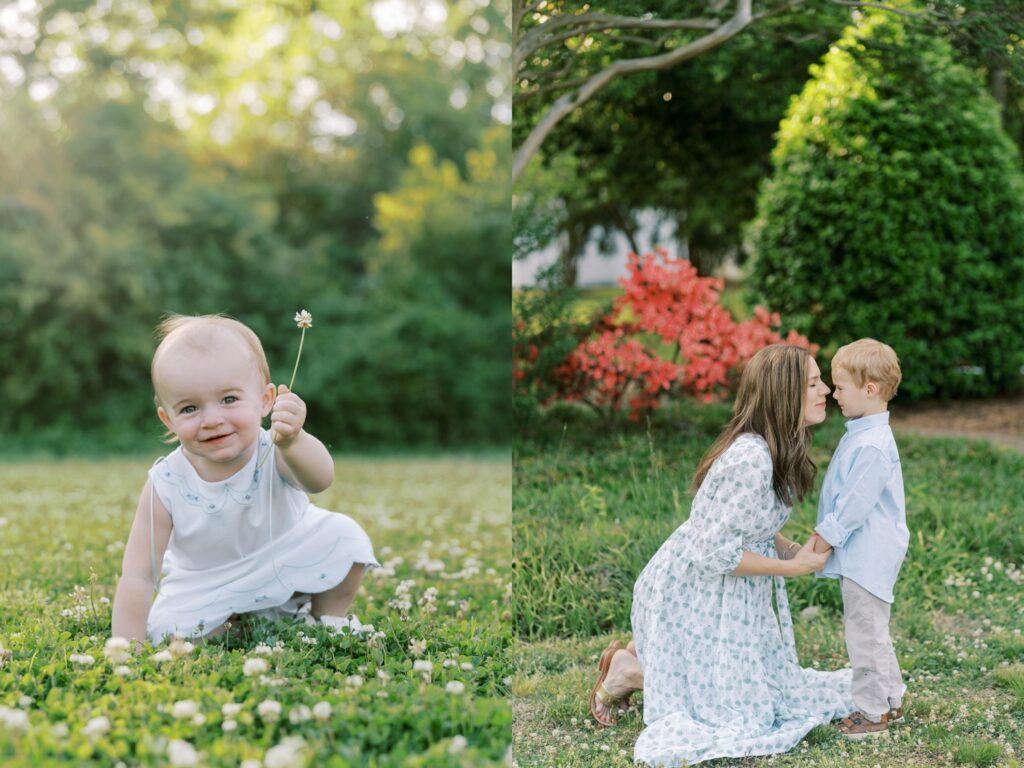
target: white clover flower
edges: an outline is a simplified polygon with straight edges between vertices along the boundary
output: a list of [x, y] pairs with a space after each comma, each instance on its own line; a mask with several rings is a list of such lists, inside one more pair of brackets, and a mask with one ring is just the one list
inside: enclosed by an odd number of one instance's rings
[[427, 660], [416, 660], [413, 665], [413, 671], [423, 673], [424, 678], [429, 678], [433, 671], [433, 665], [431, 661]]
[[269, 664], [264, 658], [250, 658], [245, 661], [243, 668], [243, 672], [245, 676], [251, 676], [269, 671]]
[[93, 738], [102, 736], [110, 732], [111, 726], [109, 719], [104, 716], [93, 717], [82, 729], [81, 733], [88, 738]]
[[465, 685], [461, 681], [452, 681], [448, 682], [445, 688], [446, 692], [455, 695], [462, 695], [465, 691]]
[[457, 754], [463, 751], [468, 744], [468, 740], [463, 735], [455, 735], [452, 739], [447, 750], [449, 754]]
[[222, 722], [222, 730], [225, 732], [234, 732], [237, 728], [237, 722], [232, 719], [227, 719]]
[[302, 768], [305, 762], [304, 755], [306, 744], [302, 738], [293, 736], [284, 738], [280, 744], [267, 750], [264, 756], [264, 767], [269, 768]]
[[35, 700], [33, 697], [26, 695], [22, 695], [18, 701], [18, 706], [23, 709], [30, 707]]
[[125, 677], [130, 676], [132, 672], [131, 668], [126, 665], [119, 665], [114, 668], [113, 671], [114, 674], [121, 677]]
[[412, 639], [409, 643], [409, 651], [415, 656], [422, 656], [426, 650], [426, 641], [421, 639]]
[[193, 653], [194, 648], [193, 644], [180, 637], [176, 637], [169, 643], [168, 650], [174, 660]]
[[275, 651], [269, 645], [263, 644], [258, 644], [253, 651], [253, 654], [260, 656], [269, 656]]
[[443, 666], [445, 668], [452, 668], [458, 666], [458, 663], [456, 659], [449, 659], [444, 659]]
[[289, 715], [289, 721], [293, 724], [298, 724], [306, 722], [312, 718], [312, 713], [309, 707], [305, 705], [297, 705], [290, 710]]
[[51, 727], [51, 732], [54, 737], [58, 739], [62, 739], [68, 736], [69, 732], [69, 728], [66, 722], [58, 722]]
[[354, 675], [346, 677], [346, 685], [351, 688], [358, 688], [362, 686], [364, 682], [364, 678], [359, 675]]
[[131, 656], [129, 641], [125, 638], [121, 637], [111, 637], [106, 641], [104, 649], [104, 656], [108, 659], [109, 663], [116, 665], [121, 664], [129, 660]]
[[263, 764], [260, 760], [252, 759], [248, 759], [240, 762], [239, 768], [264, 768]]
[[85, 654], [72, 654], [68, 659], [74, 664], [85, 667], [92, 666], [95, 661], [91, 655]]
[[238, 703], [231, 702], [223, 704], [221, 710], [224, 717], [229, 718], [233, 718], [243, 709], [243, 705]]
[[268, 722], [276, 721], [281, 714], [282, 708], [279, 702], [272, 700], [265, 700], [258, 705], [257, 710], [261, 718]]
[[303, 329], [312, 327], [313, 317], [307, 310], [303, 309], [295, 314], [294, 320], [299, 328]]
[[99, 603], [106, 605], [111, 603], [110, 598], [109, 598], [105, 596], [101, 596], [99, 599]]
[[19, 709], [10, 708], [5, 706], [0, 706], [0, 722], [10, 730], [24, 732], [28, 730], [30, 724], [27, 712]]
[[195, 701], [189, 700], [180, 700], [173, 703], [171, 714], [174, 718], [183, 718], [192, 717], [198, 713], [198, 706]]
[[199, 764], [199, 754], [196, 750], [189, 742], [178, 739], [174, 739], [168, 745], [168, 756], [170, 764], [176, 768], [193, 768]]
[[151, 660], [156, 663], [163, 663], [167, 662], [172, 661], [173, 658], [171, 653], [167, 650], [163, 650], [156, 653], [151, 656]]
[[312, 709], [313, 716], [317, 719], [322, 721], [330, 718], [332, 713], [332, 707], [327, 701], [320, 701]]
[[70, 617], [74, 614], [73, 613], [71, 609], [63, 609], [61, 612], [61, 616], [64, 617]]

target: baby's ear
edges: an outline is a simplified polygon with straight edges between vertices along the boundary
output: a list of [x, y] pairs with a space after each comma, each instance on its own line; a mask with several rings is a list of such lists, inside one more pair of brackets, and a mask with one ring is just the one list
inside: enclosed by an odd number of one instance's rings
[[276, 387], [272, 383], [268, 383], [265, 388], [262, 399], [262, 416], [268, 416], [272, 410], [276, 396]]
[[163, 424], [169, 431], [173, 431], [171, 427], [171, 421], [169, 416], [163, 407], [158, 405], [157, 410], [157, 415], [160, 420]]

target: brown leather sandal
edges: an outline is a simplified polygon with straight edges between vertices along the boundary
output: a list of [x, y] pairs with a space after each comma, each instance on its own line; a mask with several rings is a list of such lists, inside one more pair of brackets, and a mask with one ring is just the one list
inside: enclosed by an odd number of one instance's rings
[[858, 739], [878, 736], [886, 734], [889, 728], [890, 718], [889, 712], [883, 714], [879, 722], [874, 722], [868, 719], [863, 713], [857, 711], [842, 719], [837, 727], [842, 736], [853, 739]]
[[616, 697], [609, 693], [603, 684], [610, 668], [611, 662], [615, 653], [622, 648], [622, 642], [614, 639], [602, 653], [598, 663], [599, 676], [590, 694], [589, 703], [590, 713], [599, 724], [606, 727], [616, 725], [616, 718], [602, 719], [597, 712], [596, 704], [599, 700], [606, 707], [617, 707], [621, 709], [624, 701], [628, 701], [628, 695], [624, 697]]

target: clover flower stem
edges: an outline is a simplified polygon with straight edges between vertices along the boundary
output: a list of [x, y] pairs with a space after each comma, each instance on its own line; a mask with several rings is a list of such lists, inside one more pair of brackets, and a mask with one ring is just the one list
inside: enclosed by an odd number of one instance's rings
[[295, 364], [289, 385], [288, 386], [289, 390], [292, 390], [297, 371], [301, 357], [306, 327], [301, 328], [300, 343]]

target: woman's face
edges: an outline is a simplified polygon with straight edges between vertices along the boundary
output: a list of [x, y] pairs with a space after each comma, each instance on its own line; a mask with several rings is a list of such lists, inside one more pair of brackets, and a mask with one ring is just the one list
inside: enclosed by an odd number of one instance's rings
[[808, 376], [804, 404], [804, 420], [806, 426], [812, 426], [823, 422], [826, 417], [826, 401], [831, 389], [822, 381], [819, 367], [813, 357], [808, 357]]

